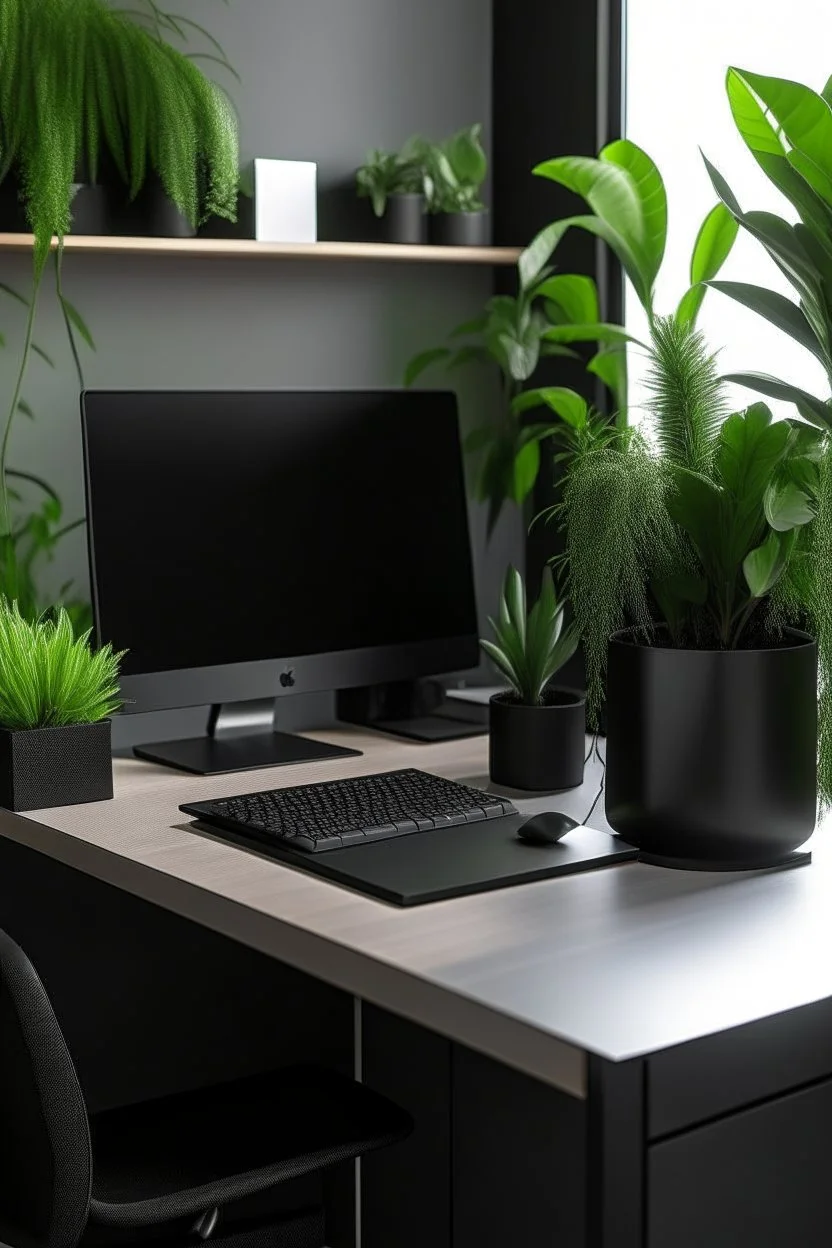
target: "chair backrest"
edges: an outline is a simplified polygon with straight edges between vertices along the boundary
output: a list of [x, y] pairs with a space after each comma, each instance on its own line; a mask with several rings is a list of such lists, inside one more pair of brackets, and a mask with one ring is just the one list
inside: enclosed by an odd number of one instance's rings
[[89, 1209], [92, 1168], [89, 1126], [83, 1095], [67, 1046], [45, 989], [27, 956], [7, 934], [0, 930], [0, 1240], [14, 1248], [75, 1248], [86, 1224]]

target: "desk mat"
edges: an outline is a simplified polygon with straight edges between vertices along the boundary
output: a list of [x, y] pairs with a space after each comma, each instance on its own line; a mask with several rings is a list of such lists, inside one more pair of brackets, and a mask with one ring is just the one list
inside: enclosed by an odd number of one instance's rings
[[498, 819], [420, 833], [314, 855], [294, 852], [280, 845], [265, 848], [231, 832], [200, 824], [193, 825], [220, 839], [227, 840], [363, 894], [400, 906], [412, 906], [580, 872], [636, 859], [639, 851], [616, 836], [584, 826], [576, 827], [557, 844], [541, 846], [517, 839], [517, 830], [529, 815], [513, 815]]

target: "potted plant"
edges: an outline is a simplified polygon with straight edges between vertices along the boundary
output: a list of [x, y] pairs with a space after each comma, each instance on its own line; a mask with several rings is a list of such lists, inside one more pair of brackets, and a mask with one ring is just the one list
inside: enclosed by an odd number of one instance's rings
[[90, 650], [88, 633], [76, 638], [69, 615], [62, 609], [31, 624], [23, 618], [16, 604], [0, 599], [0, 806], [20, 811], [109, 799], [113, 796], [109, 717], [118, 707], [118, 670], [121, 654], [114, 654], [109, 645], [96, 651]]
[[[599, 348], [586, 366], [609, 386], [620, 411], [625, 409], [626, 372], [623, 353], [610, 347], [624, 342], [626, 335], [618, 328], [599, 324], [598, 293], [593, 278], [576, 274], [556, 274], [546, 265], [538, 265], [531, 248], [519, 257], [517, 294], [490, 297], [482, 315], [451, 330], [446, 344], [423, 351], [408, 363], [403, 381], [410, 387], [424, 372], [439, 365], [450, 371], [469, 364], [490, 364], [499, 370], [502, 400], [496, 421], [477, 425], [465, 438], [465, 451], [480, 458], [472, 489], [475, 499], [488, 505], [487, 532], [490, 537], [507, 501], [523, 508], [535, 487], [541, 464], [541, 444], [559, 427], [552, 424], [555, 414], [567, 421], [575, 402], [573, 391], [559, 387], [531, 390], [523, 388], [533, 378], [541, 361], [549, 357], [580, 358], [570, 343], [595, 340]], [[534, 408], [547, 407], [549, 420], [534, 419]]]
[[511, 566], [506, 576], [500, 604], [499, 618], [490, 622], [496, 641], [481, 640], [482, 648], [509, 682], [510, 690], [493, 696], [490, 703], [490, 775], [493, 782], [509, 788], [550, 791], [575, 787], [583, 782], [585, 743], [585, 699], [581, 693], [552, 686], [551, 681], [574, 654], [579, 640], [575, 628], [563, 626], [564, 607], [557, 600], [550, 568], [544, 571], [539, 599], [528, 612], [523, 577]]
[[[664, 251], [667, 217], [664, 184], [652, 161], [634, 145], [620, 141], [598, 159], [562, 158], [538, 170], [586, 196], [595, 214], [554, 224], [539, 254], [575, 225], [601, 235], [614, 247], [645, 309], [650, 329], [651, 397], [645, 428], [617, 427], [599, 420], [584, 403], [562, 428], [563, 499], [551, 513], [562, 526], [565, 548], [562, 563], [589, 670], [590, 714], [596, 718], [606, 691], [607, 749], [606, 813], [612, 826], [654, 860], [681, 866], [749, 868], [779, 864], [812, 833], [816, 810], [817, 699], [816, 648], [813, 637], [789, 626], [784, 604], [809, 606], [820, 569], [806, 537], [816, 525], [828, 439], [826, 432], [800, 420], [775, 423], [763, 403], [730, 415], [715, 359], [695, 324], [702, 297], [733, 244], [737, 223], [722, 205], [709, 214], [694, 247], [690, 287], [671, 316], [656, 313], [652, 292]], [[620, 213], [623, 196], [633, 211]]]
[[[238, 165], [236, 117], [226, 95], [204, 76], [193, 60], [167, 44], [141, 22], [99, 0], [3, 0], [3, 66], [0, 75], [0, 173], [16, 185], [36, 241], [36, 259], [39, 263], [53, 236], [62, 238], [71, 228], [78, 183], [103, 184], [109, 207], [120, 214], [119, 232], [191, 233], [211, 214], [233, 218], [236, 202]], [[98, 216], [93, 228], [102, 229]]]
[[488, 212], [481, 198], [482, 187], [487, 174], [488, 163], [481, 141], [481, 125], [477, 124], [456, 133], [440, 144], [430, 146], [426, 152], [426, 187], [430, 217], [429, 236], [433, 244], [453, 246], [483, 246], [488, 244], [490, 235]]
[[424, 190], [424, 153], [427, 146], [421, 139], [413, 138], [407, 142], [400, 152], [392, 152], [376, 149], [369, 151], [365, 162], [355, 174], [358, 197], [368, 199], [378, 223], [379, 236], [383, 242], [405, 244], [424, 244], [427, 238], [426, 200]]

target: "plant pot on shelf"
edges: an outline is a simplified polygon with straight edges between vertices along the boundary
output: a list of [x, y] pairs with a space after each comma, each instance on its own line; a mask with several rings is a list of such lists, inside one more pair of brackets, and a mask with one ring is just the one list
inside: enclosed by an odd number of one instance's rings
[[196, 230], [187, 219], [167, 193], [159, 177], [152, 173], [147, 176], [141, 189], [133, 200], [129, 200], [126, 187], [120, 187], [114, 197], [111, 221], [111, 233], [118, 236], [190, 238], [196, 236]]
[[379, 240], [386, 243], [397, 244], [412, 244], [417, 245], [427, 243], [428, 222], [425, 197], [418, 193], [388, 195], [385, 211], [377, 226]]
[[490, 701], [490, 723], [489, 752], [491, 781], [504, 787], [537, 791], [555, 791], [579, 786], [583, 782], [585, 747], [585, 698], [583, 694], [563, 689], [549, 689], [541, 706], [520, 703], [511, 692], [495, 694]]
[[199, 237], [229, 240], [255, 240], [255, 216], [254, 201], [252, 196], [239, 192], [237, 198], [237, 220], [232, 222], [225, 218], [213, 216], [198, 229]]
[[817, 648], [809, 635], [791, 630], [769, 648], [725, 650], [676, 649], [669, 644], [645, 645], [629, 630], [615, 635], [610, 641], [606, 704], [607, 730], [606, 811], [610, 826], [642, 851], [643, 859], [661, 864], [696, 869], [751, 869], [779, 865], [813, 833], [816, 815], [817, 691]]
[[16, 812], [106, 800], [113, 797], [110, 720], [93, 723], [15, 731], [0, 728], [0, 806]]
[[490, 218], [487, 209], [476, 212], [438, 213], [431, 215], [429, 227], [429, 239], [432, 244], [445, 246], [474, 247], [488, 246], [490, 242]]

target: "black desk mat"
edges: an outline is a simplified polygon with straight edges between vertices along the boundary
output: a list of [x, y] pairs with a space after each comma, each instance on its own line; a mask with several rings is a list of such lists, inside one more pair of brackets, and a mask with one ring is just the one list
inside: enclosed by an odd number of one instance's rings
[[517, 839], [517, 828], [530, 817], [525, 814], [401, 837], [317, 854], [296, 853], [277, 844], [272, 851], [229, 832], [200, 824], [193, 825], [217, 838], [232, 841], [248, 850], [268, 856], [361, 893], [400, 906], [412, 906], [580, 872], [637, 859], [638, 851], [616, 836], [584, 826], [577, 827], [556, 844], [541, 846]]

